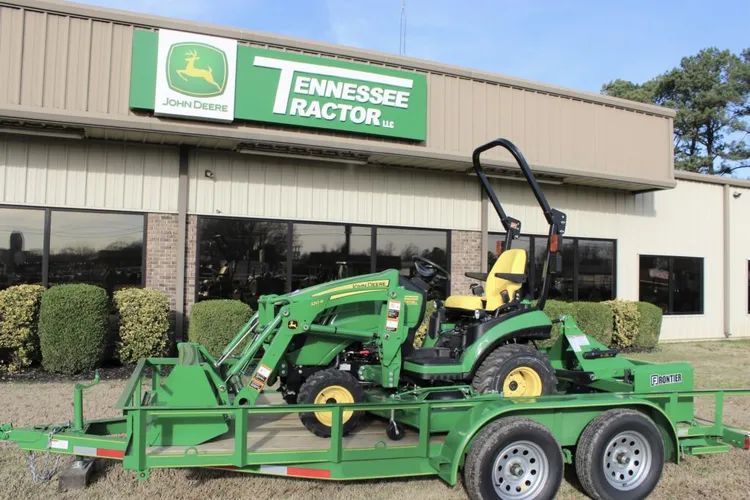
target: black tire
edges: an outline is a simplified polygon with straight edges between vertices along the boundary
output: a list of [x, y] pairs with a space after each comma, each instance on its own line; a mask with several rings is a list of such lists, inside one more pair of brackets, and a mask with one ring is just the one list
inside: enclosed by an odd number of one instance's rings
[[562, 451], [554, 437], [546, 427], [528, 419], [517, 417], [511, 417], [497, 420], [484, 427], [473, 440], [465, 461], [463, 474], [465, 487], [471, 500], [506, 499], [528, 500], [535, 499], [553, 499], [562, 482], [564, 465]]
[[[316, 404], [316, 399], [327, 396], [323, 391], [329, 388], [338, 387], [345, 389], [351, 397], [351, 402], [357, 403], [363, 401], [363, 391], [358, 381], [349, 373], [333, 368], [329, 368], [315, 373], [307, 379], [300, 388], [297, 398], [297, 404]], [[330, 421], [332, 412], [306, 412], [300, 414], [300, 418], [305, 427], [316, 435], [322, 437], [331, 437], [331, 426]], [[343, 436], [355, 430], [363, 412], [348, 412], [344, 411]], [[327, 403], [340, 403], [349, 401], [339, 401], [334, 398], [327, 398]]]
[[628, 409], [615, 409], [604, 412], [589, 423], [580, 436], [575, 454], [576, 473], [583, 488], [593, 498], [599, 500], [622, 500], [646, 498], [656, 486], [661, 476], [664, 463], [664, 444], [662, 435], [652, 420], [641, 412]]
[[541, 394], [519, 394], [525, 396], [532, 396], [555, 394], [557, 387], [557, 380], [555, 372], [546, 356], [534, 348], [521, 344], [509, 344], [498, 347], [485, 358], [476, 371], [472, 380], [472, 386], [478, 393], [485, 393], [493, 391], [503, 394], [504, 385], [508, 376], [518, 369], [530, 369], [535, 373], [541, 383]]

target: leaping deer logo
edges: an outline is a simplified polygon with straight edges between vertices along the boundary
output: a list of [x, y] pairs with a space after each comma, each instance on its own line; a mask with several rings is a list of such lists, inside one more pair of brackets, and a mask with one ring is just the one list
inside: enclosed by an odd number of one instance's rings
[[200, 59], [196, 50], [190, 50], [185, 53], [185, 58], [186, 66], [182, 69], [176, 70], [176, 72], [184, 81], [188, 81], [188, 77], [199, 78], [216, 87], [220, 92], [223, 88], [214, 80], [213, 71], [210, 65], [205, 69], [199, 68], [195, 66], [195, 62]]

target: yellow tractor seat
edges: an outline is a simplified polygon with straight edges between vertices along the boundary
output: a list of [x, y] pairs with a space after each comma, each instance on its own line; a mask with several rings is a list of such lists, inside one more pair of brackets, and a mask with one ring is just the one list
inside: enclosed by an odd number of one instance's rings
[[451, 295], [443, 303], [446, 308], [470, 310], [482, 309], [492, 311], [512, 301], [526, 280], [527, 252], [522, 249], [510, 249], [501, 254], [488, 274], [466, 273], [467, 277], [486, 280], [485, 297], [470, 295]]

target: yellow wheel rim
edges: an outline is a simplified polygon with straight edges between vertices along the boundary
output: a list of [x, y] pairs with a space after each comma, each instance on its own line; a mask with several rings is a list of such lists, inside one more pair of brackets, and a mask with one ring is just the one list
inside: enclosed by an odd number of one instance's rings
[[[314, 400], [314, 404], [318, 405], [342, 403], [354, 403], [354, 395], [347, 389], [338, 385], [333, 385], [322, 389], [317, 395]], [[316, 419], [323, 424], [330, 427], [332, 424], [332, 412], [315, 412]], [[349, 410], [343, 412], [342, 419], [342, 423], [346, 423], [351, 417], [353, 411]]]
[[538, 373], [530, 367], [518, 367], [510, 372], [505, 379], [503, 383], [503, 396], [508, 397], [535, 397], [542, 395], [542, 382]]

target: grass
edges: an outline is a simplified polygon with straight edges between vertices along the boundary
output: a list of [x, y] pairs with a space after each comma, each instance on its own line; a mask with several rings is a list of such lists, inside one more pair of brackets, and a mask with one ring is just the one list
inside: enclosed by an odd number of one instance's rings
[[[109, 462], [94, 476], [93, 483], [84, 491], [59, 494], [56, 490], [56, 481], [44, 484], [33, 484], [27, 471], [24, 453], [8, 443], [0, 443], [0, 498], [172, 498], [226, 498], [250, 496], [265, 499], [365, 499], [382, 498], [439, 499], [443, 500], [466, 498], [461, 484], [452, 489], [437, 479], [386, 480], [344, 483], [257, 476], [229, 472], [194, 469], [152, 471], [151, 480], [138, 482], [117, 463]], [[691, 498], [747, 498], [750, 487], [750, 453], [733, 449], [730, 453], [701, 457], [686, 457], [680, 465], [666, 464], [660, 484], [651, 497], [656, 499]], [[655, 352], [635, 354], [630, 357], [651, 361], [688, 361], [694, 364], [697, 388], [725, 388], [750, 386], [750, 341], [665, 344]], [[17, 426], [66, 421], [71, 418], [72, 382], [0, 382], [0, 422], [12, 421]], [[111, 408], [124, 385], [123, 380], [106, 380], [87, 393], [85, 413], [87, 418], [105, 417], [116, 414]], [[729, 423], [750, 429], [750, 396], [727, 403], [725, 413]], [[566, 478], [558, 494], [559, 499], [586, 498], [580, 491], [573, 470], [566, 470]], [[711, 416], [711, 404], [698, 400], [697, 415]]]

